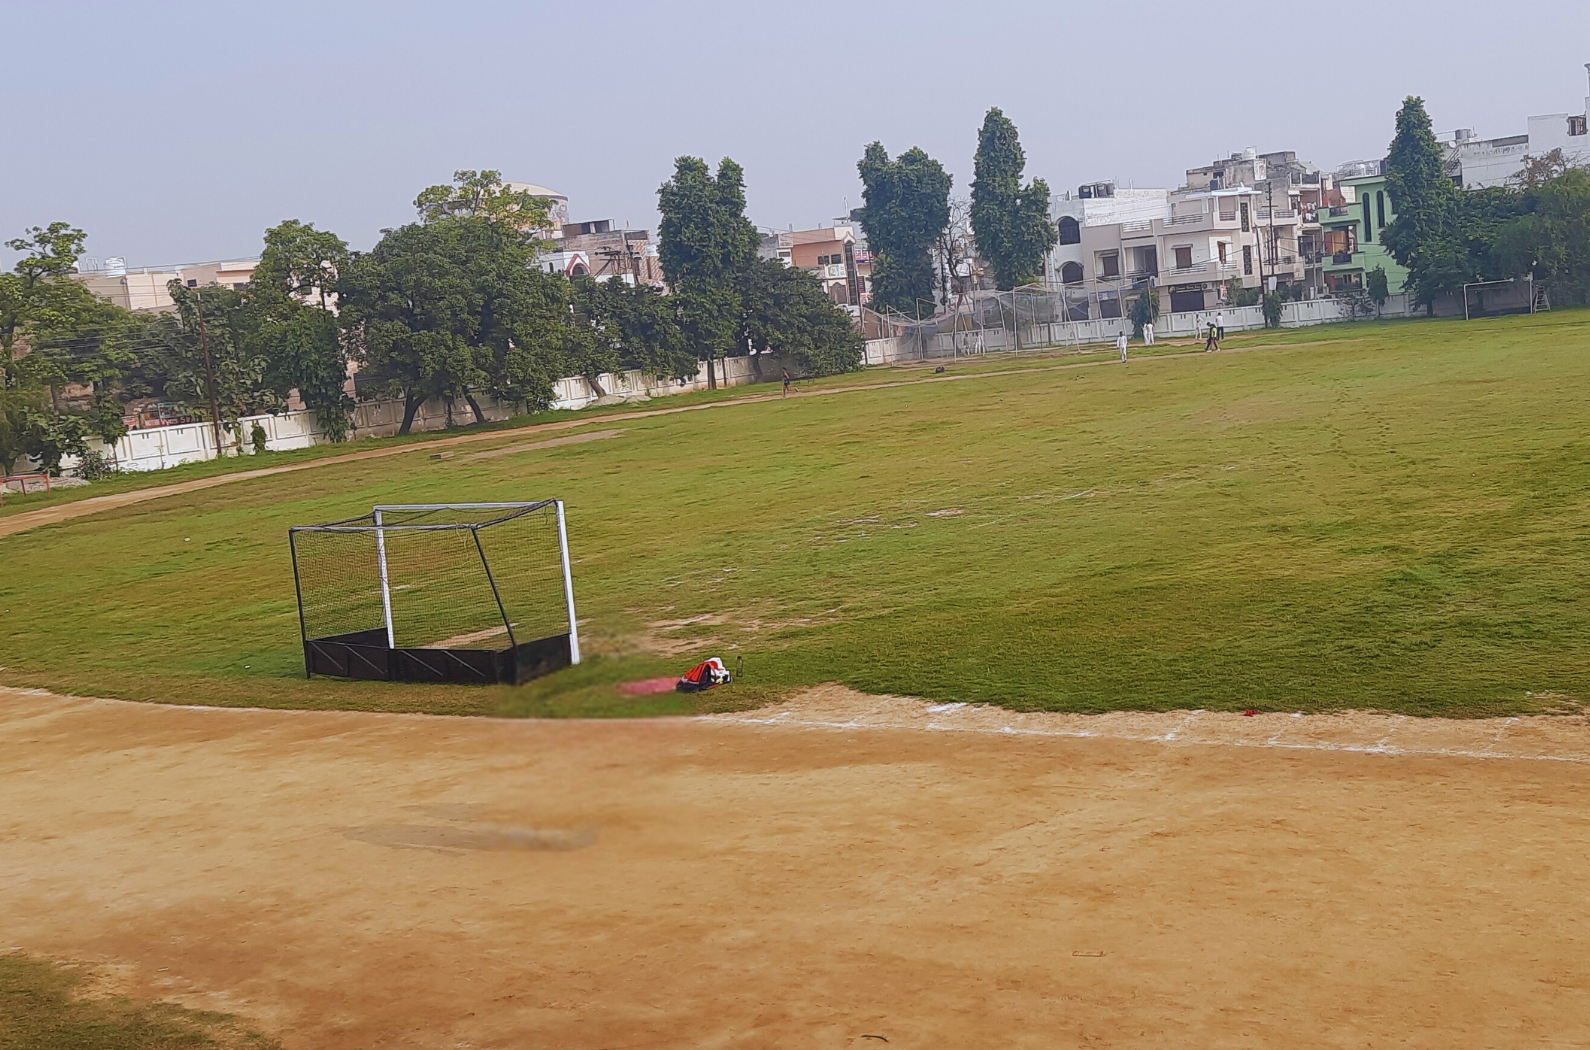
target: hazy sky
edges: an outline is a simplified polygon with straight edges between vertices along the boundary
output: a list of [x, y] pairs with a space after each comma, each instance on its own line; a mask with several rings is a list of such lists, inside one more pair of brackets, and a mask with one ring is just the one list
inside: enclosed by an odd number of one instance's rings
[[655, 230], [655, 192], [680, 154], [735, 158], [746, 168], [751, 220], [770, 227], [812, 227], [860, 203], [855, 163], [867, 143], [879, 138], [892, 154], [919, 144], [955, 174], [955, 194], [967, 192], [978, 125], [991, 104], [1017, 122], [1032, 174], [1058, 190], [1109, 177], [1131, 186], [1178, 186], [1184, 170], [1246, 147], [1293, 150], [1323, 167], [1383, 154], [1401, 98], [1422, 94], [1439, 131], [1472, 126], [1483, 136], [1523, 133], [1527, 114], [1583, 110], [1590, 57], [1590, 2], [1538, 0], [1510, 5], [1392, 0], [1281, 4], [1164, 2], [1012, 3], [696, 3], [288, 2], [187, 5], [0, 0], [0, 235], [61, 218], [88, 230], [90, 257], [125, 256], [133, 266], [256, 255], [264, 227], [290, 217], [313, 222], [367, 249], [385, 228], [410, 221], [415, 193], [460, 168], [488, 168], [568, 194], [574, 220], [605, 218]]

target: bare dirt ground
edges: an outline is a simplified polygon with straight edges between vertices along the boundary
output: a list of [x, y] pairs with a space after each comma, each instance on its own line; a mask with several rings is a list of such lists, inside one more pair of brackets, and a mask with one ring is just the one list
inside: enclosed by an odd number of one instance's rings
[[1222, 715], [1039, 716], [867, 697], [829, 686], [777, 708], [718, 718], [614, 722], [518, 722], [344, 713], [220, 710], [82, 700], [0, 689], [0, 948], [99, 964], [121, 990], [239, 1014], [292, 1047], [1457, 1047], [1578, 1046], [1590, 1043], [1590, 730], [1583, 716], [1478, 722]]

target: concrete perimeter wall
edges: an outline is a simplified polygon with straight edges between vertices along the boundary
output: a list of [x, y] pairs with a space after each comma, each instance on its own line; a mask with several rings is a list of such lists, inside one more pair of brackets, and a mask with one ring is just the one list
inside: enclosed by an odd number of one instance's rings
[[[214, 432], [210, 422], [131, 430], [111, 448], [94, 441], [90, 445], [113, 459], [121, 470], [147, 471], [216, 458]], [[707, 363], [703, 362], [696, 376], [686, 380], [648, 376], [636, 370], [598, 376], [601, 396], [584, 376], [561, 379], [554, 386], [553, 409], [576, 410], [597, 403], [643, 402], [652, 398], [708, 389]], [[249, 416], [240, 420], [239, 431], [221, 431], [226, 455], [254, 454], [250, 437], [255, 423], [265, 430], [267, 450], [276, 451], [303, 448], [326, 442], [312, 411], [297, 411], [274, 415]], [[350, 439], [391, 436], [400, 431], [404, 403], [394, 398], [361, 402], [353, 414]], [[718, 387], [732, 387], [779, 379], [783, 365], [775, 355], [754, 355], [716, 361]], [[411, 430], [438, 431], [449, 426], [449, 407], [440, 399], [431, 399], [419, 408]], [[477, 398], [488, 421], [498, 421], [512, 417], [521, 407], [482, 396]], [[466, 402], [454, 402], [450, 421], [456, 425], [472, 424], [476, 421]], [[62, 466], [76, 466], [70, 456]]]

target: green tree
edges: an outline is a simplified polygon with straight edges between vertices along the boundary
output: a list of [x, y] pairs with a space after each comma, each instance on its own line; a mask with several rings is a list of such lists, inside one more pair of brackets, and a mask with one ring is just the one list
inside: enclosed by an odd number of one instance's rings
[[1261, 308], [1265, 326], [1269, 328], [1279, 328], [1281, 325], [1283, 302], [1280, 292], [1268, 292], [1263, 294]]
[[1145, 288], [1134, 301], [1129, 316], [1133, 324], [1134, 337], [1140, 339], [1144, 337], [1144, 326], [1156, 322], [1160, 312], [1160, 298], [1157, 289]]
[[1396, 132], [1383, 167], [1397, 218], [1383, 229], [1381, 239], [1396, 261], [1410, 270], [1406, 285], [1418, 303], [1428, 305], [1442, 295], [1459, 293], [1466, 282], [1497, 277], [1498, 263], [1490, 257], [1501, 229], [1522, 212], [1522, 198], [1516, 191], [1499, 187], [1466, 192], [1459, 190], [1446, 173], [1440, 148], [1435, 138], [1421, 98], [1408, 97], [1396, 117]]
[[[659, 260], [680, 308], [682, 326], [700, 358], [710, 362], [743, 349], [740, 340], [740, 304], [735, 286], [739, 276], [755, 262], [760, 239], [754, 226], [745, 217], [744, 170], [730, 158], [721, 159], [715, 178], [701, 158], [682, 156], [676, 159], [674, 176], [659, 188]], [[709, 387], [716, 387], [716, 366], [708, 368]]]
[[[149, 320], [145, 338], [154, 348], [148, 370], [162, 396], [182, 406], [185, 411], [201, 419], [209, 420], [211, 380], [222, 426], [233, 430], [242, 416], [285, 411], [287, 392], [266, 382], [271, 366], [266, 347], [257, 335], [255, 315], [245, 292], [218, 285], [190, 289], [175, 279], [167, 285], [174, 309]], [[210, 368], [206, 368], [204, 342], [208, 337]]]
[[1558, 302], [1590, 302], [1590, 172], [1582, 168], [1566, 168], [1525, 190], [1524, 212], [1497, 232], [1495, 255], [1498, 268], [1512, 275], [1528, 274], [1547, 285]]
[[730, 158], [721, 159], [715, 178], [701, 158], [682, 156], [675, 161], [675, 176], [658, 189], [660, 217], [658, 253], [666, 278], [675, 289], [689, 285], [728, 284], [756, 258], [760, 239], [755, 227], [745, 217], [744, 170]]
[[[24, 455], [38, 457], [48, 470], [58, 469], [62, 455], [83, 453], [90, 434], [111, 444], [126, 432], [116, 391], [123, 378], [138, 366], [140, 322], [132, 313], [99, 299], [72, 278], [86, 235], [66, 222], [54, 222], [5, 243], [22, 255], [10, 273], [0, 274], [0, 465], [9, 473]], [[72, 384], [92, 390], [86, 403], [80, 395], [69, 403], [64, 395]]]
[[[679, 327], [698, 359], [714, 362], [719, 358], [769, 348], [793, 355], [796, 365], [818, 371], [837, 371], [859, 366], [859, 341], [853, 357], [834, 334], [838, 325], [850, 326], [850, 316], [827, 299], [814, 276], [756, 256], [761, 238], [745, 216], [744, 172], [730, 157], [721, 160], [715, 178], [701, 158], [678, 157], [673, 178], [659, 188], [660, 228], [659, 256], [671, 289]], [[716, 365], [708, 369], [709, 386], [716, 386]]]
[[[387, 231], [371, 252], [353, 254], [339, 280], [339, 319], [351, 354], [376, 393], [402, 397], [406, 406], [399, 433], [408, 434], [420, 405], [434, 396], [450, 400], [467, 396], [470, 388], [488, 383], [478, 325], [484, 312], [474, 243], [490, 224], [471, 218], [410, 225]], [[512, 255], [515, 242], [505, 245]], [[527, 268], [529, 258], [517, 260]]]
[[619, 280], [597, 281], [589, 277], [571, 282], [579, 312], [588, 318], [596, 340], [609, 351], [618, 368], [639, 370], [648, 375], [685, 380], [697, 375], [699, 362], [688, 342], [678, 315], [678, 304], [654, 288], [646, 285], [630, 286]]
[[1035, 179], [1024, 187], [1020, 184], [1026, 160], [1014, 125], [997, 107], [989, 110], [981, 129], [973, 168], [971, 219], [979, 253], [991, 263], [998, 289], [1007, 290], [1036, 280], [1041, 271], [1044, 257], [1058, 240], [1058, 230], [1049, 219], [1049, 188], [1043, 179]]
[[[550, 202], [527, 191], [514, 189], [502, 181], [500, 171], [492, 170], [455, 170], [453, 183], [428, 187], [417, 196], [414, 203], [423, 223], [432, 223], [451, 218], [478, 218], [491, 220], [530, 236], [545, 230], [550, 222]], [[539, 250], [543, 245], [531, 245]]]
[[1388, 277], [1383, 267], [1376, 267], [1367, 274], [1366, 281], [1366, 292], [1374, 303], [1377, 311], [1383, 309], [1390, 296]]
[[863, 183], [864, 205], [858, 213], [873, 258], [871, 280], [874, 305], [904, 313], [914, 312], [918, 299], [933, 303], [935, 279], [931, 250], [948, 226], [950, 215], [949, 195], [953, 177], [920, 148], [912, 148], [892, 161], [879, 141], [868, 145], [857, 167]]
[[808, 374], [830, 374], [854, 370], [861, 364], [863, 341], [848, 313], [832, 304], [819, 280], [808, 272], [766, 259], [758, 260], [741, 275], [739, 288], [742, 311], [738, 336], [749, 349], [780, 354], [800, 372]]
[[345, 242], [329, 231], [317, 231], [313, 225], [290, 219], [266, 231], [263, 251], [246, 293], [246, 306], [252, 314], [250, 335], [267, 364], [262, 380], [284, 401], [294, 388], [307, 408], [315, 412], [322, 432], [336, 442], [346, 439], [353, 402], [346, 392], [347, 362], [336, 317], [330, 308], [338, 277], [350, 256]]

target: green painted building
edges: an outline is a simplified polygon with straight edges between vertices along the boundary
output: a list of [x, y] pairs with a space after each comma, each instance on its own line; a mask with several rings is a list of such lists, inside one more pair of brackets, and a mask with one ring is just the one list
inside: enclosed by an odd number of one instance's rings
[[1365, 288], [1368, 274], [1378, 267], [1385, 270], [1390, 295], [1402, 292], [1409, 271], [1397, 264], [1381, 242], [1382, 229], [1395, 218], [1385, 178], [1382, 174], [1342, 179], [1338, 186], [1353, 189], [1354, 204], [1319, 209], [1318, 218], [1322, 229], [1323, 247], [1322, 269], [1327, 287], [1333, 292]]

